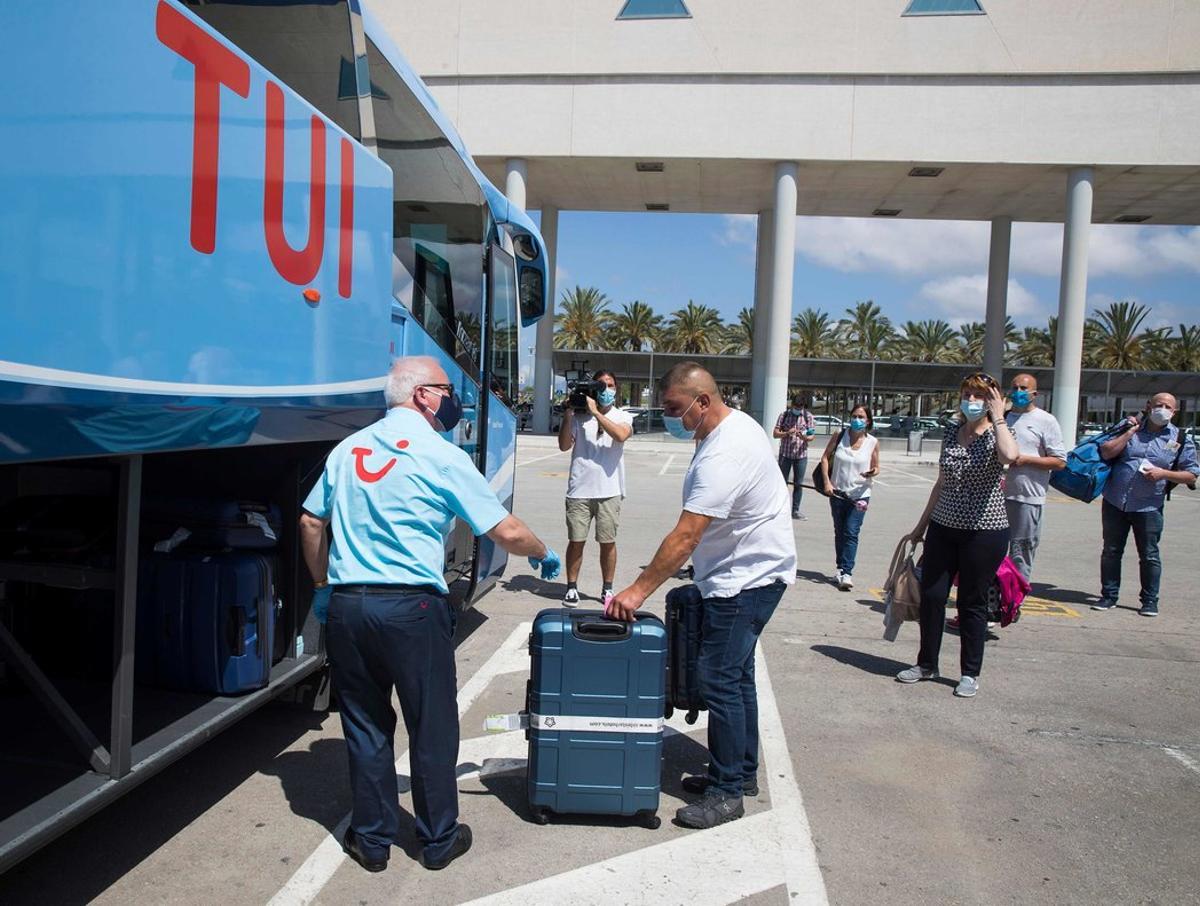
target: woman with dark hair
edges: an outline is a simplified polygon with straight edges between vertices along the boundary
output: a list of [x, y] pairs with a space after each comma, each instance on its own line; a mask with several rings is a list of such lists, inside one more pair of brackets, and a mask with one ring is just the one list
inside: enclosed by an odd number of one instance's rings
[[855, 564], [859, 533], [870, 501], [872, 480], [880, 471], [880, 452], [877, 439], [870, 433], [873, 429], [873, 415], [866, 405], [858, 405], [851, 411], [849, 426], [831, 438], [817, 467], [823, 473], [834, 526], [837, 585], [842, 591], [853, 589], [852, 575]]
[[954, 694], [960, 697], [973, 697], [977, 692], [986, 635], [987, 614], [986, 593], [1008, 549], [1009, 529], [1001, 481], [1005, 466], [1015, 461], [1019, 453], [1015, 435], [1005, 422], [1004, 398], [995, 379], [983, 372], [967, 375], [960, 387], [960, 417], [945, 430], [939, 464], [939, 475], [922, 516], [907, 540], [926, 541], [921, 573], [920, 648], [917, 664], [898, 673], [897, 680], [905, 684], [937, 678], [947, 599], [954, 576], [959, 576], [957, 601], [961, 642], [961, 677]]

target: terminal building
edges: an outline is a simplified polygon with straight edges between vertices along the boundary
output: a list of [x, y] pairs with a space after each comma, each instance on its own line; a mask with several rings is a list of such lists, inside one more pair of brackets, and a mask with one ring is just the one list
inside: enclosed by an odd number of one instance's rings
[[[788, 384], [797, 215], [977, 220], [991, 223], [985, 370], [1001, 371], [1011, 230], [1014, 220], [1064, 223], [1057, 340], [1052, 408], [1070, 442], [1087, 407], [1081, 369], [1091, 223], [1200, 224], [1200, 3], [1165, 0], [587, 0], [525, 0], [517, 15], [498, 16], [489, 0], [386, 0], [377, 12], [461, 133], [485, 173], [522, 206], [541, 209], [542, 230], [553, 257], [560, 210], [698, 212], [757, 215], [755, 337], [748, 408], [766, 422], [783, 406]], [[549, 428], [553, 365], [551, 316], [539, 324], [535, 371], [535, 431]]]

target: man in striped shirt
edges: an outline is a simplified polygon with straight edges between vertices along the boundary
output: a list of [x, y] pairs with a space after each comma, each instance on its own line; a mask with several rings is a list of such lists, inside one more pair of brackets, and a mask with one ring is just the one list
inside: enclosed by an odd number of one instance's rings
[[791, 407], [779, 416], [773, 433], [773, 437], [780, 440], [779, 463], [786, 482], [791, 474], [793, 483], [791, 514], [793, 519], [802, 520], [806, 518], [800, 511], [802, 495], [802, 482], [806, 472], [809, 439], [815, 434], [815, 419], [806, 406], [804, 394], [798, 392], [793, 397]]

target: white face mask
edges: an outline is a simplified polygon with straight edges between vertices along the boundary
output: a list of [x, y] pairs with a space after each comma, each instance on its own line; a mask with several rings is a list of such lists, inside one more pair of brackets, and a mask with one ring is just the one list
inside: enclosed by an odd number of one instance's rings
[[1159, 427], [1165, 426], [1171, 419], [1173, 415], [1173, 411], [1169, 408], [1165, 407], [1157, 407], [1152, 409], [1149, 415], [1150, 422]]

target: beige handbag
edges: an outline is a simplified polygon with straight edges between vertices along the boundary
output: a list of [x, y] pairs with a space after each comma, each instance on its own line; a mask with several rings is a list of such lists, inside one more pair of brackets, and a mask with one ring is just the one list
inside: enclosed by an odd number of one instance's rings
[[894, 642], [902, 622], [919, 620], [921, 595], [918, 571], [915, 556], [918, 543], [905, 538], [900, 541], [893, 554], [888, 576], [883, 589], [886, 608], [884, 618], [885, 629], [884, 638]]

